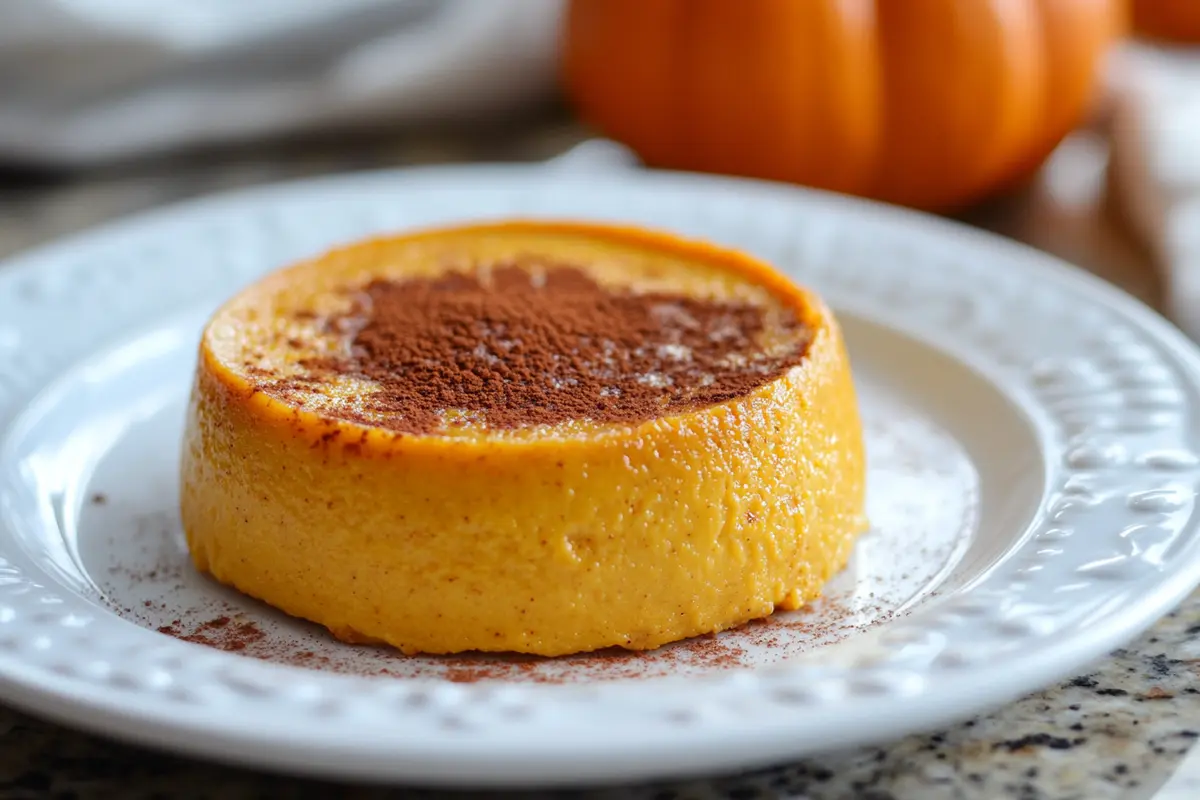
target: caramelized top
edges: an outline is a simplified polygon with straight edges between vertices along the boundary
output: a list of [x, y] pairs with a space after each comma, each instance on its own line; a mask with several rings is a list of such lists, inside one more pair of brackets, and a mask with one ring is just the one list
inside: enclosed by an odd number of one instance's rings
[[295, 407], [404, 434], [449, 435], [482, 430], [501, 431], [582, 423], [632, 425], [729, 401], [753, 392], [802, 362], [812, 335], [796, 310], [760, 287], [703, 270], [650, 270], [644, 263], [604, 258], [568, 263], [559, 248], [501, 253], [496, 258], [441, 258], [442, 270], [376, 269], [316, 292], [289, 297], [288, 286], [238, 310], [249, 328], [233, 338], [243, 346], [235, 365], [259, 390]]

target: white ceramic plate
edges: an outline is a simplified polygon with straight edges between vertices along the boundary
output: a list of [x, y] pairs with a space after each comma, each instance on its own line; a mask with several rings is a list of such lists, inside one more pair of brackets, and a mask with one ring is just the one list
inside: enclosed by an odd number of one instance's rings
[[[1125, 296], [1041, 254], [930, 218], [817, 193], [745, 181], [629, 171], [606, 176], [542, 167], [469, 167], [392, 172], [308, 182], [221, 197], [156, 213], [26, 255], [0, 270], [0, 689], [7, 701], [82, 727], [175, 750], [292, 771], [446, 784], [524, 785], [625, 780], [745, 767], [925, 729], [995, 706], [1052, 681], [1127, 640], [1184, 596], [1200, 579], [1195, 493], [1200, 467], [1196, 408], [1200, 364], [1191, 346], [1156, 316]], [[344, 644], [201, 579], [187, 567], [176, 514], [176, 466], [182, 415], [200, 325], [217, 303], [266, 270], [364, 234], [438, 222], [514, 215], [636, 221], [749, 249], [823, 292], [838, 311], [848, 337], [868, 430], [871, 530], [825, 600], [814, 609], [644, 655], [595, 655], [550, 662], [511, 658], [408, 658]]]

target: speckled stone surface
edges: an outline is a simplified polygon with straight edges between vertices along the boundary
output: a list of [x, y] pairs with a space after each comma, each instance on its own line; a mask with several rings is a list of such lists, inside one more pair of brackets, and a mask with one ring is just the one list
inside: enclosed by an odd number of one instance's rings
[[[1082, 673], [1000, 711], [930, 735], [913, 736], [881, 748], [826, 756], [751, 774], [646, 787], [623, 787], [588, 793], [461, 794], [410, 789], [361, 788], [259, 774], [158, 754], [85, 735], [0, 707], [0, 798], [153, 798], [463, 797], [696, 798], [859, 798], [869, 800], [1012, 798], [1075, 800], [1113, 798], [1200, 799], [1200, 643], [1200, 595], [1196, 594], [1144, 636]], [[117, 168], [84, 176], [34, 176], [0, 171], [0, 256], [145, 208], [219, 190], [294, 177], [365, 168], [479, 160], [540, 160], [562, 151], [585, 134], [553, 115], [535, 124], [461, 134], [427, 132], [386, 141], [327, 142], [289, 148], [197, 156], [187, 160]], [[1067, 183], [1035, 186], [1019, 197], [972, 215], [969, 221], [1048, 249], [1087, 267], [1151, 303], [1157, 303], [1158, 283], [1139, 252], [1103, 218], [1097, 198], [1086, 190], [1100, 150], [1059, 177]]]

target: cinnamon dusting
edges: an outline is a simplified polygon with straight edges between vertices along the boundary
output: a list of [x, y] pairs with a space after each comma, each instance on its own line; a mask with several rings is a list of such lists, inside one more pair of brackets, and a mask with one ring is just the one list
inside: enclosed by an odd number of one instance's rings
[[265, 382], [265, 391], [295, 401], [323, 381], [350, 375], [375, 387], [359, 406], [330, 409], [331, 415], [407, 433], [431, 433], [450, 425], [481, 422], [494, 429], [510, 429], [587, 419], [599, 423], [636, 424], [665, 415], [704, 408], [741, 397], [770, 382], [803, 360], [811, 336], [793, 310], [773, 311], [745, 301], [705, 299], [661, 292], [640, 293], [601, 286], [580, 269], [554, 265], [540, 272], [507, 263], [475, 274], [459, 272], [402, 281], [375, 280], [361, 289], [349, 313], [325, 320], [325, 330], [336, 333], [346, 343], [342, 355], [304, 360], [305, 375]]

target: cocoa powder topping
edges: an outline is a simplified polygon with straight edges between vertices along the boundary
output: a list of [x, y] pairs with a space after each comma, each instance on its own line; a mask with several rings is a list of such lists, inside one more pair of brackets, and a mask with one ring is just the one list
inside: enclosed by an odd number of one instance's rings
[[[376, 386], [360, 410], [338, 408], [336, 415], [406, 433], [427, 433], [464, 421], [483, 421], [491, 429], [508, 429], [586, 419], [601, 423], [635, 424], [667, 414], [707, 407], [745, 395], [801, 362], [810, 336], [793, 311], [772, 311], [744, 301], [701, 299], [661, 292], [639, 293], [602, 287], [580, 269], [555, 265], [535, 272], [513, 265], [501, 265], [482, 273], [447, 273], [434, 278], [371, 282], [358, 293], [350, 313], [326, 321], [326, 328], [346, 338], [344, 356], [303, 361], [309, 375], [266, 388], [284, 395], [333, 375], [352, 375]], [[764, 343], [770, 313], [771, 342]]]

